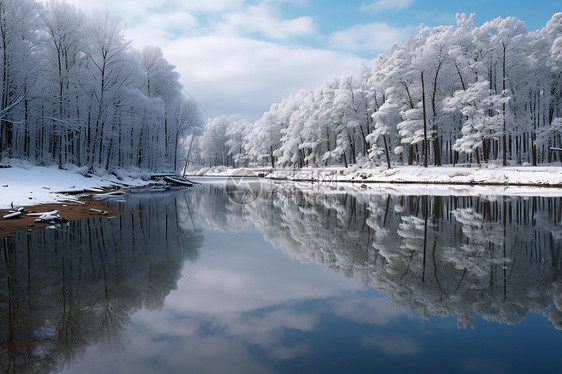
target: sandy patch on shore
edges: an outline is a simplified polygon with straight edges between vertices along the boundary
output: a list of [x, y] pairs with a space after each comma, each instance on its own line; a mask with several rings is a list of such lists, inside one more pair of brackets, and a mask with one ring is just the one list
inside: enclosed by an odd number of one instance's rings
[[[40, 213], [58, 210], [61, 217], [69, 221], [85, 219], [96, 217], [109, 217], [127, 213], [108, 207], [106, 200], [95, 199], [92, 194], [82, 197], [77, 201], [73, 201], [27, 206], [23, 206], [28, 213]], [[10, 213], [10, 209], [0, 210], [0, 238], [13, 236], [16, 232], [37, 229], [43, 229], [51, 224], [47, 223], [42, 223], [34, 222], [38, 217], [23, 215], [19, 218], [11, 219], [2, 219], [3, 216]]]

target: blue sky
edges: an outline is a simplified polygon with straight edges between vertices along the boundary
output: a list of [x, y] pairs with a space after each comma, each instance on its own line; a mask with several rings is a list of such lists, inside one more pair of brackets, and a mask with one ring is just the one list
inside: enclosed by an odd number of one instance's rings
[[419, 0], [405, 1], [393, 0], [388, 3], [401, 4], [411, 4], [400, 8], [395, 7], [386, 10], [382, 9], [377, 12], [369, 11], [361, 11], [361, 6], [377, 3], [374, 1], [356, 0], [348, 1], [326, 0], [309, 2], [308, 11], [314, 15], [322, 29], [326, 32], [347, 28], [357, 23], [386, 22], [394, 26], [415, 26], [421, 23], [430, 26], [437, 26], [443, 24], [455, 24], [455, 13], [476, 13], [478, 25], [497, 17], [513, 16], [525, 21], [529, 30], [535, 30], [543, 27], [554, 13], [562, 11], [562, 2], [554, 0], [520, 1], [498, 0], [463, 0], [457, 1]]
[[190, 94], [215, 117], [224, 114], [240, 113], [251, 119], [256, 119], [274, 103], [301, 89], [313, 89], [333, 77], [356, 73], [361, 64], [384, 52], [395, 41], [405, 41], [420, 23], [430, 26], [455, 24], [457, 12], [476, 13], [477, 25], [497, 17], [514, 16], [524, 21], [529, 31], [541, 29], [554, 13], [562, 11], [560, 1], [548, 0], [532, 1], [484, 0], [443, 1], [431, 0], [137, 0], [66, 0], [87, 12], [92, 9], [107, 9], [123, 18], [129, 27], [126, 34], [137, 49], [147, 45], [159, 45], [167, 59], [176, 66], [182, 77], [182, 82]]

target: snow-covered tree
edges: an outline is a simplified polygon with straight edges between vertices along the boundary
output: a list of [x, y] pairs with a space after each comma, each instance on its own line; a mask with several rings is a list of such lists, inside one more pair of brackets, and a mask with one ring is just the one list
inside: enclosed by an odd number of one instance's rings
[[32, 0], [8, 0], [0, 2], [0, 53], [3, 57], [0, 69], [1, 86], [0, 125], [0, 156], [22, 158], [41, 163], [55, 163], [62, 167], [68, 163], [95, 169], [114, 170], [120, 168], [173, 169], [178, 167], [178, 148], [182, 137], [188, 135], [200, 122], [196, 107], [182, 93], [178, 74], [173, 66], [165, 60], [159, 47], [149, 47], [140, 52], [132, 49], [124, 38], [124, 28], [121, 20], [107, 13], [97, 12], [88, 17], [68, 3], [56, 0], [41, 4]]
[[273, 104], [270, 110], [263, 115], [253, 126], [248, 134], [245, 147], [248, 154], [258, 164], [266, 163], [274, 169], [276, 165], [276, 157], [274, 152], [281, 147], [282, 132], [284, 128], [284, 124], [279, 115], [279, 104]]
[[480, 161], [479, 150], [481, 150], [483, 155], [483, 161], [487, 161], [488, 153], [485, 147], [487, 139], [499, 139], [503, 134], [504, 115], [502, 107], [509, 102], [509, 98], [502, 95], [494, 94], [490, 88], [488, 80], [469, 85], [468, 89], [456, 91], [451, 98], [445, 99], [444, 104], [445, 110], [450, 111], [459, 110], [464, 118], [461, 138], [457, 139], [453, 146], [455, 150], [465, 153], [474, 153], [478, 164]]
[[229, 123], [226, 135], [228, 139], [226, 143], [228, 150], [228, 155], [232, 158], [234, 166], [239, 167], [243, 167], [248, 166], [249, 158], [246, 149], [246, 143], [248, 134], [249, 134], [251, 123], [240, 116], [229, 116]]
[[9, 157], [18, 156], [14, 149], [18, 145], [14, 144], [17, 136], [14, 124], [20, 121], [22, 113], [25, 117], [28, 112], [19, 108], [24, 102], [29, 92], [39, 77], [38, 64], [34, 52], [39, 44], [36, 31], [39, 27], [37, 19], [38, 5], [32, 0], [2, 0], [0, 4], [0, 53], [1, 57], [0, 68], [0, 161], [4, 154]]
[[210, 118], [207, 122], [200, 140], [201, 152], [202, 159], [205, 166], [238, 166], [245, 165], [247, 161], [245, 143], [249, 128], [249, 123], [238, 115], [226, 115], [215, 118]]
[[[372, 115], [374, 122], [374, 129], [367, 137], [367, 139], [371, 145], [369, 152], [369, 157], [372, 159], [377, 158], [381, 159], [383, 154], [384, 154], [388, 168], [392, 167], [391, 166], [390, 151], [389, 146], [388, 135], [392, 126], [396, 123], [400, 122], [402, 120], [396, 114], [398, 113], [397, 109], [397, 105], [392, 103], [392, 101], [387, 101], [380, 106], [376, 112]], [[382, 148], [380, 147], [379, 143], [382, 143]]]
[[[206, 164], [246, 164], [288, 167], [347, 165], [358, 163], [360, 156], [368, 156], [373, 163], [433, 164], [501, 160], [502, 164], [547, 163], [559, 160], [549, 148], [562, 145], [558, 119], [562, 113], [562, 13], [556, 13], [542, 30], [528, 33], [523, 22], [512, 17], [495, 19], [475, 27], [475, 15], [458, 14], [456, 26], [420, 27], [407, 41], [394, 43], [387, 55], [382, 55], [354, 75], [329, 79], [321, 87], [300, 92], [272, 106], [261, 118], [241, 129], [233, 118], [226, 121], [236, 128], [218, 131], [225, 144], [212, 150], [205, 150], [205, 144], [219, 145], [217, 139], [192, 139]], [[33, 0], [5, 0], [0, 2], [0, 157], [24, 158], [36, 162], [87, 166], [92, 170], [137, 167], [149, 169], [180, 169], [187, 156], [182, 138], [195, 133], [200, 120], [194, 104], [183, 95], [178, 73], [157, 46], [135, 51], [124, 37], [124, 26], [120, 19], [99, 11], [88, 17], [64, 1], [52, 0], [44, 5]]]

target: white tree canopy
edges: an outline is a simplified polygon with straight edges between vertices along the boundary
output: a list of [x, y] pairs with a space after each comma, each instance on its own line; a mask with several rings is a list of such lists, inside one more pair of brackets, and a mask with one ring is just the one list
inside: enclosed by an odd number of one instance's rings
[[0, 4], [0, 54], [2, 61], [0, 68], [0, 157], [19, 158], [46, 164], [55, 163], [62, 167], [68, 163], [83, 166], [90, 170], [98, 169], [111, 171], [134, 167], [153, 170], [177, 170], [182, 157], [181, 138], [195, 132], [200, 123], [199, 114], [192, 102], [182, 94], [179, 76], [173, 65], [167, 62], [158, 47], [147, 47], [141, 52], [132, 49], [124, 36], [124, 26], [122, 20], [105, 12], [95, 12], [88, 17], [68, 3], [55, 0], [43, 4], [32, 0], [2, 0]]
[[447, 164], [468, 163], [536, 164], [557, 162], [561, 160], [548, 149], [562, 146], [562, 135], [556, 118], [562, 118], [562, 13], [556, 13], [541, 31], [528, 33], [522, 21], [512, 17], [494, 19], [476, 27], [476, 15], [457, 14], [457, 26], [421, 27], [406, 42], [393, 44], [388, 55], [382, 55], [369, 66], [363, 66], [358, 74], [329, 80], [318, 89], [298, 94], [277, 105], [255, 122], [249, 131], [246, 144], [249, 164], [294, 167], [338, 165], [349, 166], [359, 162], [361, 156], [368, 155], [372, 164]]

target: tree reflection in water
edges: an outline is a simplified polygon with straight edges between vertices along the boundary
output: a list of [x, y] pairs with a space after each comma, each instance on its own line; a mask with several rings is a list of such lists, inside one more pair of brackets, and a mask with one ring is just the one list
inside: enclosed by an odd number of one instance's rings
[[0, 372], [9, 373], [57, 371], [69, 364], [91, 345], [97, 345], [104, 351], [122, 351], [127, 345], [126, 329], [130, 322], [130, 314], [142, 308], [157, 310], [163, 307], [166, 295], [176, 288], [184, 261], [196, 261], [203, 237], [185, 220], [186, 202], [183, 195], [159, 195], [159, 199], [136, 198], [127, 203], [127, 208], [136, 212], [108, 219], [101, 218], [72, 222], [64, 230], [43, 230], [19, 234], [0, 240]]
[[[273, 185], [251, 204], [240, 205], [229, 202], [221, 186], [204, 186], [191, 196], [198, 221], [215, 230], [240, 230], [246, 225], [254, 225], [269, 242], [289, 255], [302, 261], [317, 263], [345, 277], [360, 277], [364, 283], [386, 293], [397, 304], [407, 306], [424, 320], [432, 316], [458, 316], [458, 327], [475, 327], [475, 316], [507, 324], [517, 324], [530, 312], [540, 313], [550, 320], [555, 328], [562, 329], [562, 260], [560, 256], [562, 243], [562, 199], [558, 197], [456, 196], [406, 196], [355, 192], [306, 186], [299, 188], [292, 185]], [[270, 196], [279, 195], [278, 188], [287, 188], [293, 198], [279, 199]]]
[[223, 185], [204, 185], [187, 192], [147, 196], [132, 195], [122, 208], [137, 212], [110, 219], [96, 219], [71, 223], [69, 229], [18, 234], [0, 242], [0, 367], [3, 372], [40, 372], [55, 371], [72, 362], [92, 344], [109, 351], [122, 351], [128, 344], [127, 330], [132, 313], [142, 308], [160, 310], [169, 292], [176, 288], [184, 261], [196, 261], [203, 238], [196, 226], [224, 232], [240, 231], [250, 226], [257, 228], [265, 239], [291, 257], [301, 261], [320, 264], [331, 271], [384, 292], [397, 304], [407, 306], [422, 319], [434, 316], [458, 316], [458, 327], [476, 327], [476, 316], [506, 324], [517, 324], [530, 312], [542, 313], [558, 329], [562, 328], [561, 228], [562, 216], [562, 198], [486, 196], [416, 196], [348, 190], [303, 188], [275, 184], [263, 189], [258, 199], [248, 204], [237, 204], [230, 200]]

